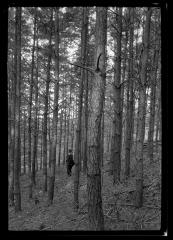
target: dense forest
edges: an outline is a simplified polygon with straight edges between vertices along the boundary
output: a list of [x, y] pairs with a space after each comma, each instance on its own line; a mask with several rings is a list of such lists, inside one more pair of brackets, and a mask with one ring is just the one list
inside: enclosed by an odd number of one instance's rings
[[[161, 89], [161, 9], [157, 7], [8, 7], [8, 57], [7, 61], [8, 81], [8, 198], [9, 230], [115, 230], [159, 230], [161, 226], [161, 172], [162, 122]], [[71, 166], [69, 161], [73, 162]]]

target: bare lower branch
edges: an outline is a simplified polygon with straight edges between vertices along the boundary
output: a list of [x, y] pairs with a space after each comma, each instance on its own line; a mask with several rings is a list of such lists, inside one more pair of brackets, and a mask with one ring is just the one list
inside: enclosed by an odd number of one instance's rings
[[74, 63], [66, 62], [68, 63], [75, 66], [79, 67], [88, 71], [89, 71], [94, 74], [95, 70], [91, 68], [82, 66], [77, 64], [72, 64]]

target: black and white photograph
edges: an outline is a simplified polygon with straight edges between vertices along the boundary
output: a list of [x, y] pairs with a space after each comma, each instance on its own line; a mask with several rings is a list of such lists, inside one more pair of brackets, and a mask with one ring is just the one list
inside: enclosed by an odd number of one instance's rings
[[[82, 232], [121, 232], [125, 234], [131, 231], [136, 232], [161, 231], [163, 222], [167, 223], [167, 212], [163, 214], [162, 210], [167, 211], [167, 207], [161, 206], [166, 194], [162, 197], [164, 175], [162, 169], [167, 160], [162, 161], [162, 61], [162, 9], [159, 4], [128, 6], [117, 5], [115, 0], [115, 6], [42, 6], [8, 6], [7, 82], [8, 106], [8, 231], [31, 231]], [[163, 235], [167, 235], [167, 229]]]

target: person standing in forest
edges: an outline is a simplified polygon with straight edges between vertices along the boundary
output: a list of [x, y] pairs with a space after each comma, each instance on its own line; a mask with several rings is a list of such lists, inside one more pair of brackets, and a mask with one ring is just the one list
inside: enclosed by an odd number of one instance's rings
[[72, 168], [75, 163], [73, 160], [73, 156], [72, 151], [70, 148], [69, 151], [66, 161], [67, 171], [68, 176], [71, 176], [71, 172]]

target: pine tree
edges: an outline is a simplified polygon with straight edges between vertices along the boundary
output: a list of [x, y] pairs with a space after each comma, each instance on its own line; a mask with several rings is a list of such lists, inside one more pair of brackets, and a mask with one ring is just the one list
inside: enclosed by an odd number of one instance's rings
[[88, 132], [88, 150], [87, 173], [87, 186], [88, 206], [88, 210], [89, 230], [104, 230], [104, 221], [102, 205], [101, 186], [101, 164], [100, 153], [101, 123], [101, 119], [103, 111], [103, 106], [105, 90], [105, 80], [106, 76], [105, 69], [105, 65], [106, 51], [105, 51], [107, 36], [106, 38], [107, 20], [107, 8], [103, 7], [96, 7], [96, 46], [95, 57], [97, 64], [96, 72], [94, 77], [91, 96], [90, 109], [89, 123]]

